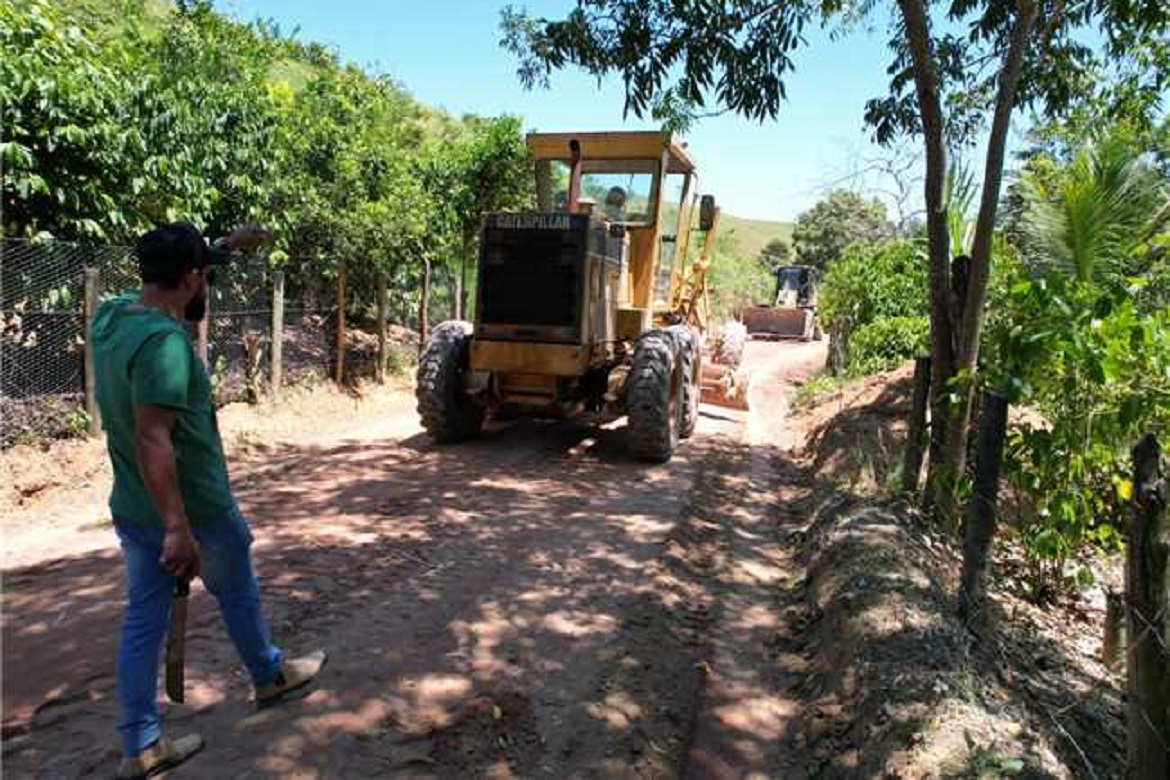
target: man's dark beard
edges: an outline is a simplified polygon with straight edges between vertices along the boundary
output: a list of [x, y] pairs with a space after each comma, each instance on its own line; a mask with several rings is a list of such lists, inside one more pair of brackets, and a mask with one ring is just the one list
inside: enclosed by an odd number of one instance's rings
[[207, 298], [206, 291], [198, 297], [190, 301], [185, 305], [184, 312], [184, 319], [190, 322], [197, 323], [203, 320], [207, 312]]

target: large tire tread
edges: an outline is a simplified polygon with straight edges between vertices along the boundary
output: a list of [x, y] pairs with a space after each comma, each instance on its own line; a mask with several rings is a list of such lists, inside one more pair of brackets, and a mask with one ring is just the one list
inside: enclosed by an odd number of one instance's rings
[[437, 443], [452, 443], [479, 436], [486, 411], [464, 393], [461, 386], [461, 373], [466, 369], [473, 329], [470, 323], [462, 321], [448, 321], [432, 329], [418, 367], [416, 390], [417, 407], [423, 426]]
[[701, 355], [695, 333], [686, 325], [674, 325], [668, 329], [674, 337], [681, 366], [682, 388], [682, 410], [679, 425], [679, 439], [687, 439], [693, 436], [698, 422], [701, 369], [700, 365]]
[[636, 343], [631, 371], [627, 384], [628, 437], [630, 450], [635, 457], [648, 462], [664, 462], [670, 459], [677, 444], [680, 426], [677, 417], [672, 420], [672, 413], [678, 415], [678, 406], [672, 403], [671, 393], [676, 367], [676, 347], [669, 331], [654, 329], [643, 334]]

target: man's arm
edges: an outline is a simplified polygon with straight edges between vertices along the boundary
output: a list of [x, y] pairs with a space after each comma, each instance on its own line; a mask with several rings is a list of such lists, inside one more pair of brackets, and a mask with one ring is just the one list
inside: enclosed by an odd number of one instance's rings
[[174, 423], [174, 411], [168, 407], [151, 404], [135, 404], [135, 443], [140, 475], [156, 510], [163, 519], [165, 533], [163, 553], [159, 563], [173, 576], [188, 579], [198, 576], [200, 568], [200, 554], [188, 522], [179, 488], [173, 445], [171, 436]]

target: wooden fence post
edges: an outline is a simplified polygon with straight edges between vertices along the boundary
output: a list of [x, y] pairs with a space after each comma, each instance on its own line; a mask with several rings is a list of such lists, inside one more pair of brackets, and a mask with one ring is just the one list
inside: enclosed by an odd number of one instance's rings
[[100, 297], [100, 273], [97, 267], [87, 266], [84, 271], [84, 345], [85, 409], [88, 419], [88, 433], [92, 436], [98, 435], [101, 430], [100, 412], [96, 399], [96, 369], [94, 348], [89, 329], [98, 308]]
[[1105, 624], [1103, 631], [1101, 659], [1103, 664], [1112, 671], [1116, 672], [1121, 668], [1124, 652], [1124, 629], [1126, 614], [1124, 593], [1109, 589], [1105, 593], [1106, 599]]
[[430, 258], [424, 258], [424, 270], [423, 283], [420, 291], [418, 321], [418, 355], [420, 359], [425, 348], [429, 329], [429, 305], [432, 269]]
[[1167, 507], [1166, 487], [1161, 470], [1161, 449], [1155, 436], [1147, 433], [1134, 448], [1133, 508], [1130, 519], [1126, 566], [1127, 638], [1127, 777], [1136, 780], [1140, 778], [1166, 778], [1170, 769], [1170, 660], [1168, 628], [1170, 624], [1170, 597], [1167, 580], [1170, 545], [1166, 539]]
[[270, 363], [270, 382], [273, 398], [278, 397], [281, 389], [283, 373], [284, 300], [284, 292], [285, 274], [283, 270], [276, 270], [273, 275]]
[[377, 347], [375, 377], [378, 384], [384, 384], [387, 359], [387, 341], [386, 282], [384, 274], [378, 273], [376, 277], [376, 313]]
[[998, 393], [986, 392], [983, 396], [979, 426], [973, 490], [967, 509], [961, 583], [958, 603], [960, 619], [967, 621], [979, 618], [985, 601], [984, 583], [991, 544], [995, 533], [1000, 473], [1007, 426], [1008, 400]]
[[335, 380], [338, 385], [344, 384], [345, 374], [346, 328], [346, 260], [341, 259], [338, 266], [337, 293], [336, 364]]
[[212, 312], [212, 297], [209, 292], [206, 301], [206, 311], [202, 320], [195, 324], [195, 328], [196, 354], [204, 365], [210, 376], [213, 372], [211, 367], [208, 362], [208, 347], [209, 331]]
[[912, 406], [904, 455], [901, 488], [904, 494], [910, 495], [918, 493], [927, 429], [927, 414], [929, 403], [931, 360], [929, 356], [916, 358], [913, 382]]

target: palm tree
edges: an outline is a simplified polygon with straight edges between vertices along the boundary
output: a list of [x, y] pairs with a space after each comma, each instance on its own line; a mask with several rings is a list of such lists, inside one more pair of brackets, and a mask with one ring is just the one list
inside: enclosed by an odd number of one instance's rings
[[1067, 166], [1048, 177], [1033, 171], [1023, 176], [1024, 212], [1021, 226], [1023, 259], [1039, 273], [1057, 272], [1084, 283], [1113, 283], [1144, 271], [1153, 257], [1137, 249], [1170, 224], [1170, 190], [1165, 179], [1147, 161], [1140, 150], [1120, 133], [1111, 132], [1079, 151]]

